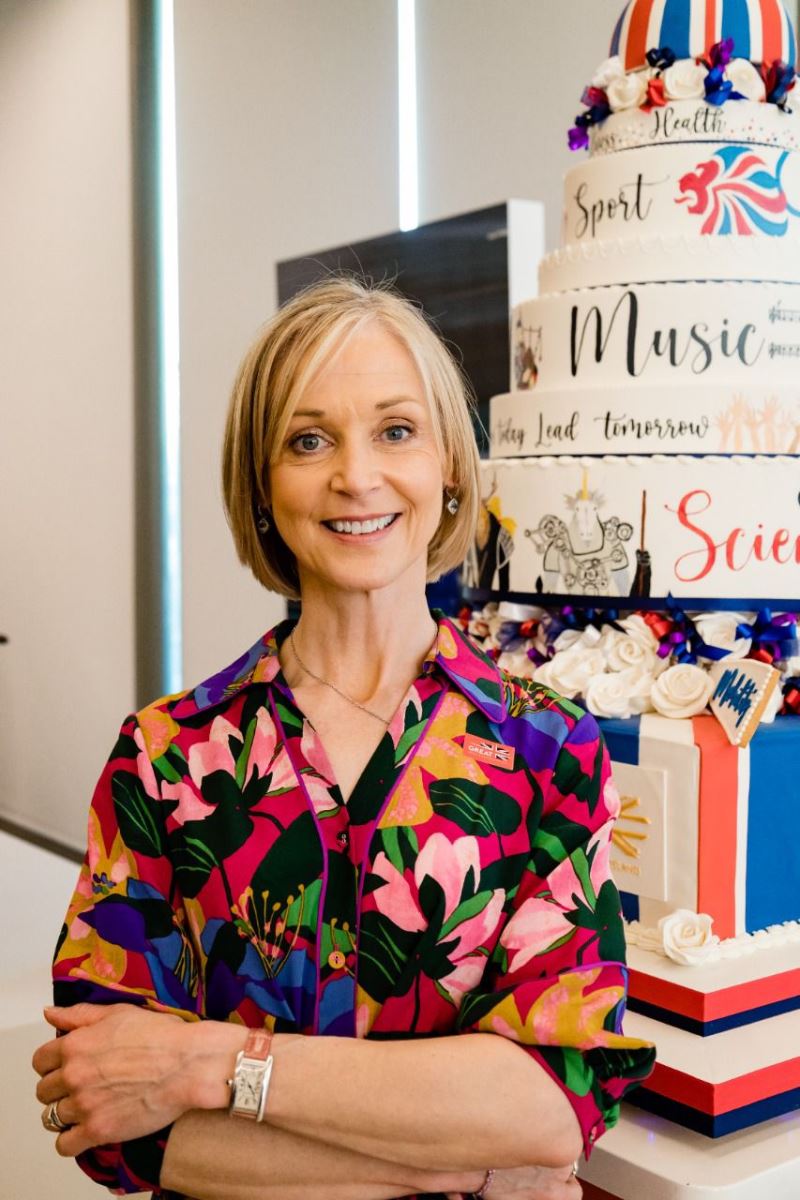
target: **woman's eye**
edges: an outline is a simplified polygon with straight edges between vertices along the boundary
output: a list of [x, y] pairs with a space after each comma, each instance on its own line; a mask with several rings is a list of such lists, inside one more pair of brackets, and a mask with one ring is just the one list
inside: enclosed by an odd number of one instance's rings
[[392, 425], [384, 431], [389, 441], [398, 442], [406, 440], [406, 435], [411, 435], [413, 431], [409, 427], [401, 425]]
[[320, 444], [322, 440], [320, 435], [313, 433], [303, 433], [292, 439], [290, 443], [291, 448], [301, 453], [311, 453], [319, 449]]

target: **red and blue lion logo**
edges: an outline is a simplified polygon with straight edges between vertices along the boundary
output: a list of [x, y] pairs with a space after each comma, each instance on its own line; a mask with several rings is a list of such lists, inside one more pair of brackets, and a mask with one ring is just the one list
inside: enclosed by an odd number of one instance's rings
[[773, 171], [751, 148], [742, 146], [725, 146], [717, 150], [710, 160], [698, 164], [694, 171], [686, 174], [679, 181], [681, 195], [675, 202], [688, 204], [688, 212], [704, 216], [705, 220], [700, 231], [704, 235], [752, 235], [757, 233], [780, 237], [787, 233], [790, 216], [800, 216], [800, 211], [789, 204], [782, 182], [782, 174], [789, 153], [781, 152]]

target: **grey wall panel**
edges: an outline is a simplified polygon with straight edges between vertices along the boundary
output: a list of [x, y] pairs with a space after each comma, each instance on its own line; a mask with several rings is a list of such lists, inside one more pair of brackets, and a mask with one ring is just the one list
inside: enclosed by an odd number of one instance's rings
[[293, 0], [227, 0], [175, 0], [180, 251], [184, 575], [185, 685], [193, 684], [238, 655], [283, 613], [285, 605], [261, 588], [237, 562], [220, 504], [219, 452], [229, 389], [241, 355], [276, 303], [275, 261], [391, 230], [397, 226], [396, 16], [394, 0]]
[[2, 368], [0, 375], [0, 630], [11, 640], [0, 648], [0, 814], [72, 845], [83, 845], [90, 793], [124, 717], [134, 704], [131, 262], [131, 165], [127, 3], [102, 0], [5, 0], [0, 6], [0, 157], [3, 167], [0, 209]]

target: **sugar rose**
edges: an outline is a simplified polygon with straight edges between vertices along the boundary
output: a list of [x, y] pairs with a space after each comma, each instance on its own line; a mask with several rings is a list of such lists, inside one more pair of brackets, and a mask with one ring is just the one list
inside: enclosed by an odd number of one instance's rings
[[743, 659], [750, 651], [752, 642], [750, 638], [737, 636], [738, 626], [749, 621], [751, 615], [739, 612], [712, 612], [697, 614], [693, 618], [699, 637], [707, 646], [726, 651], [726, 657], [732, 659]]
[[567, 650], [580, 643], [582, 635], [580, 630], [574, 629], [564, 629], [558, 636], [553, 643], [553, 649], [556, 654]]
[[602, 673], [591, 677], [585, 689], [584, 700], [586, 707], [593, 715], [603, 718], [625, 718], [633, 715], [628, 690], [619, 673]]
[[694, 59], [683, 59], [676, 62], [662, 73], [666, 98], [678, 100], [701, 98], [705, 93], [704, 85], [707, 72], [707, 68], [702, 64], [696, 63]]
[[532, 679], [534, 672], [534, 663], [529, 657], [525, 648], [512, 651], [505, 651], [500, 654], [497, 660], [497, 666], [512, 675], [526, 679]]
[[719, 938], [712, 933], [712, 917], [707, 914], [698, 914], [686, 909], [680, 909], [659, 921], [658, 927], [661, 934], [663, 953], [675, 961], [684, 965], [696, 965], [718, 957]]
[[701, 668], [690, 664], [678, 664], [666, 669], [654, 682], [651, 691], [651, 701], [656, 711], [665, 716], [675, 718], [686, 718], [699, 714], [706, 708], [714, 687], [713, 681], [708, 673]]
[[616, 111], [638, 108], [644, 100], [647, 94], [647, 72], [637, 72], [613, 78], [605, 88], [611, 110]]
[[555, 655], [553, 659], [537, 668], [533, 677], [536, 682], [540, 682], [556, 691], [566, 698], [571, 699], [583, 694], [591, 677], [602, 672], [604, 667], [604, 659], [602, 653], [596, 650], [587, 650], [579, 646], [574, 646], [569, 649]]
[[733, 89], [746, 99], [757, 102], [765, 101], [766, 95], [764, 80], [756, 68], [749, 60], [741, 58], [735, 58], [728, 65], [725, 73], [727, 78], [733, 85]]
[[617, 677], [627, 692], [631, 714], [636, 715], [652, 711], [653, 705], [651, 696], [654, 678], [654, 670], [656, 675], [663, 669], [661, 660], [656, 659], [655, 669], [648, 664], [630, 667], [617, 673]]
[[624, 76], [624, 68], [619, 55], [615, 55], [603, 61], [597, 69], [591, 81], [591, 86], [600, 89], [606, 89], [611, 82], [616, 79]]
[[644, 645], [640, 642], [623, 634], [619, 634], [615, 640], [609, 646], [606, 652], [606, 658], [609, 669], [616, 672], [624, 670], [630, 667], [636, 667], [648, 669], [653, 677], [657, 672], [658, 660], [654, 650]]
[[638, 612], [622, 619], [619, 624], [628, 636], [656, 652], [659, 645], [658, 639], [644, 618]]

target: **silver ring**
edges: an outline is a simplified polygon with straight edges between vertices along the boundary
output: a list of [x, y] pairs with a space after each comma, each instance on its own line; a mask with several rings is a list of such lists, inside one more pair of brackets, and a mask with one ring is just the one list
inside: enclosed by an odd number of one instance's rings
[[50, 1132], [61, 1133], [72, 1127], [63, 1121], [60, 1117], [57, 1109], [58, 1101], [55, 1101], [46, 1106], [42, 1113], [41, 1119], [44, 1128]]

